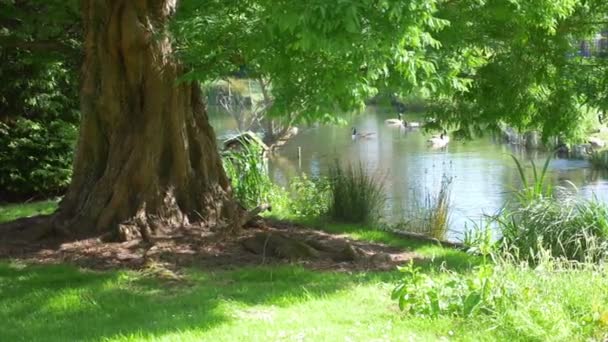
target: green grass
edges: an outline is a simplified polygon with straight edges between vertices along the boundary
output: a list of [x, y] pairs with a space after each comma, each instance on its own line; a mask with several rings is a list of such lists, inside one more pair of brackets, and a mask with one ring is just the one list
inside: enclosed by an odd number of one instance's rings
[[427, 269], [437, 269], [441, 267], [446, 267], [463, 271], [469, 270], [481, 262], [481, 258], [470, 255], [465, 252], [450, 248], [445, 248], [438, 245], [416, 240], [406, 239], [390, 232], [374, 229], [363, 225], [325, 222], [318, 220], [305, 220], [300, 223], [334, 234], [344, 234], [353, 239], [357, 240], [381, 243], [391, 246], [414, 252], [422, 258], [416, 262], [421, 266], [426, 266]]
[[[0, 265], [0, 341], [276, 341], [280, 340], [329, 341], [409, 340], [420, 341], [452, 340], [461, 341], [567, 341], [601, 340], [608, 329], [608, 272], [600, 268], [559, 269], [549, 265], [535, 269], [524, 267], [508, 266], [501, 270], [504, 277], [515, 283], [524, 300], [498, 316], [478, 315], [467, 319], [445, 315], [437, 318], [428, 318], [400, 313], [396, 302], [390, 299], [391, 290], [402, 276], [401, 272], [328, 272], [308, 270], [297, 265], [245, 267], [224, 270], [184, 269], [185, 281], [176, 284], [153, 278], [138, 272], [119, 270], [96, 272], [65, 265], [39, 266], [4, 260]], [[390, 233], [359, 225], [327, 223], [316, 220], [302, 223], [333, 233], [346, 235], [354, 239], [378, 242], [416, 252], [422, 259], [417, 262], [424, 273], [436, 280], [444, 276], [443, 268], [467, 277], [482, 260], [459, 251], [416, 241], [406, 240]]]
[[262, 267], [219, 272], [191, 271], [189, 286], [169, 287], [131, 272], [91, 273], [64, 266], [30, 266], [22, 268], [9, 264], [0, 265], [0, 280], [2, 295], [0, 301], [0, 335], [6, 341], [37, 341], [104, 340], [115, 341], [148, 340], [220, 341], [297, 339], [299, 335], [309, 340], [343, 340], [346, 335], [359, 340], [372, 338], [386, 334], [394, 338], [411, 335], [432, 339], [458, 328], [454, 322], [415, 322], [402, 318], [387, 296], [396, 273], [354, 275], [308, 271], [297, 266], [268, 268]]
[[1, 263], [0, 268], [0, 334], [6, 341], [225, 341], [295, 340], [328, 341], [346, 340], [365, 341], [373, 339], [431, 341], [446, 337], [455, 340], [477, 341], [510, 340], [516, 341], [582, 340], [586, 337], [601, 337], [601, 329], [608, 328], [608, 274], [584, 270], [565, 273], [512, 270], [506, 275], [527, 288], [529, 301], [505, 313], [500, 322], [481, 316], [465, 320], [445, 316], [433, 319], [402, 314], [388, 296], [399, 276], [398, 272], [349, 274], [311, 271], [298, 266], [254, 267], [222, 271], [189, 270], [186, 284], [171, 285], [145, 277], [138, 273], [125, 271], [97, 272], [85, 271], [66, 266], [27, 266], [11, 263]]
[[0, 206], [0, 223], [5, 222], [11, 221], [19, 218], [26, 217], [43, 214], [50, 214], [56, 209], [57, 205], [57, 201], [53, 200], [48, 200], [48, 201], [25, 203], [26, 204], [12, 204]]

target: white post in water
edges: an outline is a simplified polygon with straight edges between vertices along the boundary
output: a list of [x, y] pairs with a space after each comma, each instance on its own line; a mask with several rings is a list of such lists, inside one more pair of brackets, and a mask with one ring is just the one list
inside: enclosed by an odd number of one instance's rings
[[298, 147], [298, 160], [300, 170], [302, 166], [301, 154], [302, 150], [302, 149], [299, 145]]

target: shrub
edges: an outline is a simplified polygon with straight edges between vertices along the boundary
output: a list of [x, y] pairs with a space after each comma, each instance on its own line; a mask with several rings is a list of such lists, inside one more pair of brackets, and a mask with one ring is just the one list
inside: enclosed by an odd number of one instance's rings
[[295, 177], [290, 183], [291, 200], [289, 204], [289, 210], [292, 215], [299, 217], [307, 217], [311, 218], [318, 217], [325, 215], [329, 212], [330, 200], [330, 181], [326, 178], [310, 179], [305, 174], [300, 177]]
[[263, 154], [262, 148], [255, 144], [244, 143], [241, 150], [231, 150], [223, 153], [223, 162], [224, 168], [231, 182], [233, 193], [236, 199], [247, 209], [251, 209], [263, 203], [271, 203], [272, 192], [274, 187], [267, 173], [267, 166]]
[[45, 197], [61, 194], [69, 184], [71, 178], [73, 150], [77, 134], [77, 130], [74, 124], [60, 120], [44, 121], [36, 121], [24, 118], [19, 118], [9, 123], [0, 123], [0, 190], [0, 197], [6, 199], [21, 199], [33, 196]]
[[478, 267], [476, 271], [469, 275], [464, 275], [447, 271], [440, 277], [432, 277], [422, 272], [411, 264], [407, 267], [399, 268], [405, 274], [393, 291], [391, 296], [393, 300], [397, 300], [401, 310], [413, 315], [434, 318], [441, 316], [448, 316], [467, 317], [478, 314], [491, 314], [502, 309], [515, 301], [516, 292], [511, 284], [504, 281], [496, 273], [492, 265], [485, 265]]
[[409, 315], [427, 318], [466, 318], [485, 323], [500, 332], [501, 340], [559, 341], [582, 340], [584, 336], [597, 338], [589, 340], [605, 340], [608, 323], [608, 311], [604, 304], [608, 298], [608, 275], [605, 268], [601, 266], [560, 261], [553, 258], [544, 258], [540, 266], [532, 268], [524, 264], [506, 263], [500, 260], [495, 264], [483, 264], [469, 273], [464, 274], [447, 271], [428, 275], [411, 265], [400, 269], [404, 275], [392, 292], [392, 299], [398, 301], [401, 309]]
[[77, 134], [77, 125], [79, 120], [77, 75], [76, 68], [65, 61], [59, 61], [53, 58], [47, 53], [41, 58], [19, 49], [7, 49], [0, 52], [0, 74], [2, 78], [0, 85], [0, 200], [24, 200], [33, 197], [48, 197], [62, 193], [70, 182], [72, 156]]
[[337, 160], [335, 166], [330, 169], [330, 199], [329, 212], [332, 218], [339, 221], [358, 223], [365, 223], [373, 221], [377, 219], [386, 202], [382, 180], [377, 175], [371, 175], [366, 172], [361, 163], [356, 169], [353, 165], [343, 168]]

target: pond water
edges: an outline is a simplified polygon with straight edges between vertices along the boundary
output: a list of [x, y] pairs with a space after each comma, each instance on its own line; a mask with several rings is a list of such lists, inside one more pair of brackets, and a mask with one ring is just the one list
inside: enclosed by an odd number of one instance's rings
[[[300, 129], [300, 133], [270, 159], [269, 169], [272, 180], [281, 185], [286, 185], [292, 177], [305, 173], [312, 177], [326, 175], [337, 158], [343, 163], [361, 164], [368, 170], [379, 173], [382, 177], [389, 200], [382, 217], [388, 222], [397, 222], [403, 219], [414, 201], [420, 200], [422, 194], [437, 193], [444, 176], [451, 178], [451, 202], [453, 206], [450, 219], [449, 239], [461, 239], [466, 225], [470, 227], [485, 214], [495, 214], [512, 198], [515, 190], [520, 188], [520, 177], [510, 154], [514, 154], [526, 164], [526, 172], [532, 177], [531, 160], [541, 169], [547, 156], [545, 152], [524, 150], [489, 137], [472, 141], [451, 141], [444, 149], [434, 149], [426, 142], [432, 134], [419, 130], [408, 130], [387, 126], [384, 120], [396, 117], [394, 110], [369, 107], [364, 114], [353, 116], [348, 126], [322, 126]], [[550, 163], [548, 177], [553, 185], [567, 186], [571, 181], [584, 197], [596, 196], [603, 201], [608, 201], [608, 174], [592, 170], [585, 160], [555, 159]], [[235, 123], [228, 115], [211, 110], [211, 120], [219, 139], [235, 133]], [[351, 127], [356, 127], [358, 131], [375, 133], [371, 139], [351, 139]], [[298, 147], [301, 147], [301, 160], [298, 159]], [[406, 121], [412, 115], [405, 114]]]

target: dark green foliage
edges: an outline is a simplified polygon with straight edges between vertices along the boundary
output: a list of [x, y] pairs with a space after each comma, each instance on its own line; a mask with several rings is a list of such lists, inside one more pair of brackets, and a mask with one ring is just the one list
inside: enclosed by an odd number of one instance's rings
[[[0, 72], [4, 81], [0, 86], [0, 200], [8, 200], [21, 199], [32, 196], [45, 197], [62, 193], [70, 182], [72, 155], [77, 135], [78, 109], [75, 71], [60, 63], [37, 64], [22, 60], [16, 60], [0, 67]], [[23, 74], [30, 76], [23, 80]]]
[[37, 122], [24, 118], [19, 118], [8, 124], [0, 123], [0, 190], [0, 198], [11, 199], [32, 196], [46, 197], [50, 195], [59, 194], [69, 185], [71, 174], [72, 153], [76, 135], [76, 129], [74, 124], [59, 120]]
[[436, 50], [440, 45], [430, 34], [446, 26], [445, 21], [435, 17], [437, 0], [416, 0], [408, 2], [388, 1], [322, 1], [304, 2], [291, 0], [282, 2], [251, 0], [232, 2], [213, 0], [202, 1], [184, 0], [173, 28], [181, 56], [192, 71], [184, 78], [206, 81], [230, 74], [243, 73], [252, 78], [263, 77], [268, 80], [273, 99], [270, 115], [284, 116], [297, 113], [297, 121], [336, 121], [340, 112], [361, 108], [366, 100], [375, 95], [379, 90], [388, 88], [399, 95], [411, 92], [419, 85], [430, 83], [437, 84], [440, 80], [435, 76], [433, 63], [426, 58], [426, 50]]
[[605, 20], [608, 10], [608, 3], [602, 0], [580, 1], [540, 1], [514, 0], [472, 1], [447, 2], [440, 10], [440, 16], [450, 21], [451, 25], [439, 34], [437, 39], [444, 43], [440, 64], [454, 63], [455, 58], [443, 58], [451, 55], [462, 56], [462, 75], [471, 80], [468, 87], [442, 99], [433, 114], [441, 125], [452, 125], [460, 128], [459, 133], [465, 136], [480, 134], [488, 128], [498, 129], [498, 124], [503, 123], [521, 130], [540, 130], [544, 139], [558, 136], [566, 140], [581, 140], [587, 137], [581, 126], [590, 110], [606, 110], [608, 103], [605, 89], [608, 71], [608, 60], [598, 55], [583, 58], [580, 53], [581, 42], [592, 38], [607, 26]]
[[331, 198], [329, 212], [332, 218], [339, 221], [357, 223], [365, 223], [374, 221], [380, 216], [387, 199], [384, 191], [383, 180], [377, 175], [369, 174], [360, 163], [357, 168], [350, 165], [346, 167], [341, 166], [337, 160], [335, 166], [330, 169], [330, 184]]
[[61, 1], [0, 1], [0, 88], [0, 201], [28, 198], [33, 196], [44, 197], [62, 193], [70, 181], [73, 148], [76, 140], [76, 126], [79, 119], [78, 108], [77, 66], [79, 62], [79, 44], [80, 27], [77, 0]]
[[3, 62], [0, 72], [3, 78], [0, 89], [0, 200], [10, 200], [28, 198], [34, 196], [45, 197], [62, 193], [70, 182], [72, 156], [77, 134], [78, 110], [78, 100], [75, 70], [61, 62], [31, 62], [27, 54], [5, 54], [0, 52]]

